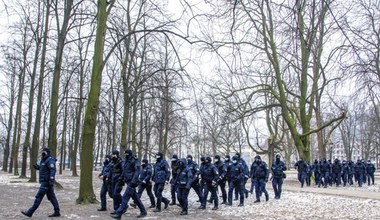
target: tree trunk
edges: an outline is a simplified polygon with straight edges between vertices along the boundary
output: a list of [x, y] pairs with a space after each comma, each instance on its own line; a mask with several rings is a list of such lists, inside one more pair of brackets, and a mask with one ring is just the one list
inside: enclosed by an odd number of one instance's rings
[[[43, 86], [45, 75], [44, 76], [45, 69], [45, 65], [47, 45], [48, 38], [49, 24], [49, 20], [51, 2], [52, 1], [48, 0], [47, 3], [46, 7], [45, 22], [44, 26], [42, 47], [41, 56], [41, 63], [40, 67], [38, 87], [37, 100], [37, 105], [35, 118], [35, 122], [33, 136], [31, 154], [31, 164], [35, 164], [37, 162], [38, 152], [40, 141], [41, 118], [42, 113], [43, 99]], [[33, 171], [31, 177], [29, 181], [32, 182], [36, 182], [36, 178], [35, 171], [33, 174]]]
[[8, 165], [10, 153], [10, 147], [11, 135], [13, 124], [13, 117], [15, 98], [15, 91], [14, 87], [15, 81], [15, 74], [12, 74], [11, 77], [11, 83], [10, 88], [11, 86], [10, 93], [10, 97], [9, 114], [7, 130], [7, 135], [5, 143], [4, 153], [3, 162], [3, 166], [2, 171], [8, 171]]
[[[81, 170], [79, 192], [79, 196], [76, 202], [81, 204], [89, 203], [93, 203], [97, 202], [93, 187], [92, 179], [93, 161], [94, 157], [93, 153], [95, 138], [95, 133], [99, 104], [100, 91], [101, 89], [102, 74], [104, 63], [103, 58], [105, 37], [107, 28], [107, 18], [110, 10], [113, 4], [113, 1], [109, 2], [101, 0], [102, 1], [98, 1], [97, 26], [94, 54], [90, 88], [83, 126], [82, 149], [80, 156], [80, 166]], [[107, 4], [108, 6], [108, 12], [107, 9]]]
[[49, 132], [49, 137], [48, 144], [50, 149], [53, 156], [56, 156], [57, 144], [57, 127], [59, 95], [59, 89], [62, 61], [62, 57], [65, 44], [65, 40], [67, 35], [69, 22], [72, 8], [73, 4], [73, 0], [65, 0], [64, 16], [61, 29], [58, 32], [58, 38], [56, 52], [55, 62], [52, 85], [50, 108]]

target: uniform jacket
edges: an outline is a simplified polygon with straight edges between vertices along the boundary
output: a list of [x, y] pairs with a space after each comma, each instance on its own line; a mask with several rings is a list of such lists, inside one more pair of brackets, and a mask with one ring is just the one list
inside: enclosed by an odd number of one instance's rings
[[170, 179], [170, 175], [169, 166], [166, 160], [161, 159], [155, 163], [154, 168], [153, 181], [156, 183], [164, 183]]

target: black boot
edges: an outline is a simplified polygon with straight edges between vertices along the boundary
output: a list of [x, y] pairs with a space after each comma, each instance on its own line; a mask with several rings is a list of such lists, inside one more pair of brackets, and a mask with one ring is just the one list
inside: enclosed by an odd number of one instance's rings
[[60, 217], [61, 216], [59, 211], [53, 211], [55, 212], [47, 217]]
[[147, 216], [147, 213], [145, 212], [140, 213], [138, 216], [135, 217], [140, 218]]
[[28, 217], [32, 217], [32, 213], [30, 213], [27, 211], [21, 211], [22, 214]]

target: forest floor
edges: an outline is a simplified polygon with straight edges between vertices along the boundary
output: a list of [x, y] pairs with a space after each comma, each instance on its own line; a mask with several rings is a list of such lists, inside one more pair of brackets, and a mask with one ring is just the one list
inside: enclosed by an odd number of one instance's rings
[[[189, 199], [189, 215], [185, 216], [179, 216], [180, 208], [176, 206], [169, 206], [169, 208], [159, 213], [155, 213], [148, 209], [148, 216], [143, 219], [259, 219], [376, 219], [380, 219], [380, 179], [378, 174], [375, 180], [375, 185], [359, 187], [355, 186], [347, 187], [338, 187], [318, 188], [314, 186], [301, 188], [294, 175], [291, 173], [285, 181], [283, 189], [283, 194], [280, 200], [275, 200], [272, 188], [270, 183], [266, 184], [270, 195], [270, 199], [267, 203], [263, 197], [261, 203], [253, 203], [256, 196], [250, 194], [243, 207], [237, 207], [238, 202], [234, 200], [233, 207], [228, 207], [224, 205], [220, 205], [219, 210], [211, 211], [212, 205], [208, 204], [206, 210], [197, 210], [199, 204], [194, 192], [191, 191]], [[39, 186], [39, 183], [28, 183], [28, 179], [21, 179], [8, 173], [0, 172], [0, 219], [29, 219], [20, 213], [21, 210], [25, 210], [31, 206]], [[108, 205], [109, 211], [105, 212], [97, 212], [99, 204], [81, 205], [76, 204], [79, 188], [79, 177], [72, 177], [70, 171], [64, 171], [63, 175], [57, 175], [56, 179], [65, 189], [55, 191], [60, 204], [62, 217], [56, 219], [112, 219], [110, 215], [112, 204], [112, 200], [108, 198]], [[39, 208], [34, 214], [32, 219], [50, 219], [46, 217], [54, 211], [49, 201], [45, 197]], [[131, 208], [121, 217], [124, 219], [135, 219], [135, 216], [139, 214], [139, 210]], [[98, 172], [94, 172], [94, 190], [99, 199], [99, 193], [101, 182], [97, 177]], [[146, 206], [150, 205], [147, 195], [144, 193], [142, 199]], [[169, 185], [164, 191], [164, 196], [170, 199]]]

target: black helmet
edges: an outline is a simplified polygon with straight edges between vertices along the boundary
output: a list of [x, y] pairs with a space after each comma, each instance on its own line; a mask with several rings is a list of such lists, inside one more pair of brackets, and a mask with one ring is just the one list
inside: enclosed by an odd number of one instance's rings
[[119, 156], [120, 152], [117, 150], [113, 150], [112, 153], [112, 155], [116, 155]]
[[173, 160], [173, 162], [178, 160], [178, 156], [175, 154], [173, 154], [171, 160], [172, 162]]
[[126, 156], [132, 156], [133, 152], [132, 154], [132, 150], [128, 149], [127, 148], [124, 152]]
[[191, 154], [188, 154], [187, 157], [187, 159], [191, 159], [192, 161], [193, 158]]
[[208, 156], [204, 159], [208, 162], [211, 162], [211, 160], [212, 162], [211, 157]]

